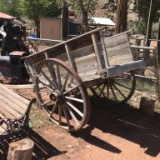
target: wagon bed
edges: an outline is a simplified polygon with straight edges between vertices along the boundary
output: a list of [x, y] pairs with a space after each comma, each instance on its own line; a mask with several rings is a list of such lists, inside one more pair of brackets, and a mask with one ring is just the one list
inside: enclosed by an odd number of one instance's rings
[[88, 121], [90, 113], [90, 104], [87, 91], [93, 95], [110, 99], [114, 99], [118, 102], [125, 102], [131, 98], [135, 89], [135, 78], [133, 70], [146, 66], [143, 60], [134, 61], [130, 46], [128, 39], [128, 32], [123, 33], [107, 38], [103, 36], [103, 28], [99, 28], [84, 34], [77, 37], [55, 45], [45, 50], [26, 57], [25, 61], [25, 65], [35, 85], [35, 89], [40, 105], [46, 112], [51, 120], [60, 126], [65, 128], [70, 131], [76, 131], [82, 128]]

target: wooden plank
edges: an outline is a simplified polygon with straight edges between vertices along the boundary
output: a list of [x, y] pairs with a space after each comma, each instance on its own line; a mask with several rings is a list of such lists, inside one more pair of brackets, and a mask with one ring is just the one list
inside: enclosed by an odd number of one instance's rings
[[107, 51], [108, 57], [115, 55], [119, 55], [118, 56], [123, 54], [127, 54], [132, 57], [132, 52], [130, 48], [127, 43], [125, 43], [115, 46], [110, 47], [110, 49], [108, 46]]
[[5, 118], [9, 118], [14, 119], [21, 118], [25, 113], [28, 107], [29, 103], [29, 101], [18, 95], [12, 91], [5, 87], [1, 84], [0, 85], [0, 102], [1, 100], [0, 107], [1, 116], [2, 114], [4, 119], [5, 116]]
[[80, 74], [80, 76], [83, 81], [83, 82], [90, 81], [95, 80], [93, 79], [97, 79], [101, 76], [97, 75], [91, 75], [93, 74], [89, 75], [85, 75], [81, 74], [83, 75]]
[[17, 117], [14, 115], [15, 114], [10, 112], [10, 108], [8, 108], [6, 104], [4, 104], [0, 103], [0, 111], [4, 116], [6, 118], [14, 119]]
[[105, 43], [107, 48], [109, 48], [113, 46], [116, 46], [121, 44], [126, 43], [128, 42], [129, 44], [129, 40], [128, 37], [126, 33], [121, 33], [123, 34], [118, 35], [120, 34], [109, 37], [104, 38]]
[[[101, 51], [103, 54], [104, 61], [105, 63], [105, 67], [109, 67], [109, 62], [106, 48], [103, 34], [102, 35], [102, 30], [99, 31], [102, 45], [102, 50]], [[100, 50], [99, 51], [100, 53]]]
[[[89, 71], [91, 70], [96, 72], [98, 71], [98, 67], [97, 60], [94, 52], [93, 54], [90, 53], [89, 55], [83, 56], [83, 54], [81, 54], [74, 52], [75, 53], [71, 55], [74, 55], [75, 60], [74, 60], [76, 65], [77, 71], [78, 74], [85, 71]], [[79, 55], [76, 55], [77, 54]], [[79, 56], [81, 57], [78, 57]]]
[[130, 46], [127, 34], [125, 31], [124, 33], [123, 33], [110, 37], [104, 39], [107, 51], [107, 53], [110, 67], [111, 66], [116, 65], [129, 62], [132, 61], [134, 61], [131, 48], [130, 47]]
[[[5, 115], [6, 118], [10, 118], [13, 117], [11, 118], [17, 119], [22, 117], [20, 113], [18, 113], [15, 109], [11, 107], [1, 99], [1, 104], [0, 105], [1, 109], [0, 112], [4, 115]], [[23, 114], [24, 116], [25, 111]], [[8, 116], [9, 114], [9, 117]]]
[[16, 112], [18, 113], [16, 114], [22, 115], [20, 114], [24, 115], [24, 114], [27, 109], [27, 105], [26, 108], [20, 108], [22, 107], [12, 101], [9, 100], [11, 99], [7, 99], [9, 98], [1, 95], [0, 94], [0, 98], [2, 105], [5, 104], [7, 105], [7, 108], [11, 108], [10, 109], [15, 111]]
[[31, 65], [32, 63], [31, 67], [33, 67], [33, 71], [37, 65], [34, 65], [35, 63], [38, 64], [38, 62], [40, 62], [45, 59], [45, 52], [47, 52], [48, 53], [50, 58], [56, 58], [62, 54], [66, 53], [66, 51], [65, 44], [69, 45], [70, 49], [70, 53], [71, 52], [80, 48], [85, 47], [89, 45], [93, 45], [91, 44], [93, 43], [91, 37], [91, 35], [94, 31], [94, 33], [97, 37], [97, 41], [101, 42], [100, 41], [99, 30], [103, 29], [101, 28], [99, 28], [93, 31], [89, 32], [88, 32], [75, 38], [73, 38], [69, 40], [55, 45], [49, 48], [44, 51], [39, 52], [28, 56], [27, 55], [26, 60], [30, 61]]
[[81, 48], [71, 51], [71, 53], [74, 59], [78, 58], [83, 57], [94, 54], [95, 56], [95, 53], [93, 45], [88, 45], [90, 46], [82, 47]]
[[71, 67], [76, 71], [77, 71], [77, 66], [76, 68], [75, 62], [71, 53], [71, 51], [69, 46], [66, 42], [65, 47], [68, 59], [69, 62]]
[[2, 85], [4, 84], [0, 84], [0, 90], [2, 90], [8, 94], [9, 95], [13, 97], [11, 98], [14, 98], [18, 100], [19, 100], [19, 102], [23, 104], [23, 103], [27, 105], [28, 107], [28, 105], [30, 102], [30, 101], [13, 92], [13, 91], [4, 86]]
[[105, 69], [109, 70], [107, 72], [107, 77], [114, 77], [121, 74], [125, 72], [127, 72], [131, 70], [138, 69], [136, 68], [141, 68], [145, 66], [145, 61], [141, 60], [137, 61], [133, 61], [125, 63], [118, 65], [112, 66], [108, 68]]
[[120, 58], [116, 56], [113, 56], [109, 58], [110, 64], [110, 66], [116, 65], [129, 62], [132, 61], [133, 61], [132, 58], [125, 55], [121, 55], [121, 57]]
[[99, 68], [100, 69], [102, 69], [104, 67], [100, 56], [100, 51], [98, 45], [97, 37], [95, 33], [92, 33], [91, 35], [92, 39], [95, 52], [96, 55]]

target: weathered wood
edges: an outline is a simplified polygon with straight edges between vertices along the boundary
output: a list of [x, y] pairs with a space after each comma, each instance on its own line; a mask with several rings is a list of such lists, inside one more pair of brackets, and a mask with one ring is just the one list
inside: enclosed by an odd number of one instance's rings
[[107, 77], [114, 77], [119, 75], [125, 72], [127, 72], [135, 69], [144, 67], [145, 63], [143, 60], [138, 60], [140, 61], [134, 61], [118, 65], [115, 65], [105, 69], [103, 69], [104, 73], [106, 70], [107, 74]]
[[76, 68], [75, 62], [71, 53], [70, 54], [71, 51], [69, 46], [66, 42], [65, 47], [68, 59], [69, 62], [72, 68], [76, 71], [77, 71], [77, 66]]
[[[145, 65], [143, 61], [138, 61], [134, 62], [134, 61], [127, 34], [128, 32], [121, 33], [114, 36], [105, 38], [102, 34], [102, 28], [100, 28], [87, 33], [61, 43], [55, 45], [49, 48], [44, 51], [26, 57], [26, 67], [29, 68], [33, 78], [35, 74], [34, 72], [38, 64], [43, 60], [49, 58], [56, 58], [69, 63], [71, 67], [75, 69], [78, 74], [79, 74], [83, 81], [87, 81], [97, 79], [101, 77], [104, 78], [108, 78], [113, 77], [125, 72], [136, 69], [140, 67], [144, 67]], [[107, 73], [106, 77], [102, 77], [104, 72], [105, 75]]]
[[7, 158], [7, 160], [31, 160], [32, 158], [32, 153], [34, 145], [34, 143], [31, 139], [27, 138], [24, 139], [10, 143], [9, 146], [9, 150]]
[[108, 59], [109, 61], [109, 65], [111, 66], [119, 64], [126, 63], [132, 61], [133, 61], [133, 57], [132, 53], [128, 39], [127, 33], [122, 33], [124, 34], [118, 34], [114, 36], [110, 37], [104, 39], [105, 41], [107, 52]]
[[[104, 39], [104, 35], [102, 34], [102, 30], [99, 31], [99, 32], [101, 40], [102, 46], [102, 51], [104, 59], [105, 65], [105, 67], [109, 67], [109, 62], [106, 48]], [[99, 54], [100, 54], [100, 53], [99, 52]]]
[[103, 65], [100, 55], [100, 50], [99, 50], [97, 37], [95, 33], [92, 33], [91, 35], [92, 39], [95, 52], [97, 58], [97, 62], [100, 70], [101, 69], [104, 67], [104, 63]]
[[[47, 53], [49, 58], [53, 58], [64, 59], [68, 61], [73, 68], [74, 60], [75, 60], [74, 55], [74, 51], [79, 50], [79, 54], [80, 52], [79, 48], [84, 48], [88, 46], [93, 45], [92, 38], [91, 39], [91, 35], [94, 31], [94, 36], [95, 34], [97, 38], [96, 42], [99, 43], [100, 41], [99, 30], [101, 30], [101, 28], [99, 28], [95, 30], [71, 39], [61, 43], [55, 45], [43, 51], [38, 52], [34, 54], [27, 56], [25, 60], [25, 65], [27, 69], [31, 75], [31, 77], [34, 77], [34, 70], [37, 66], [42, 60], [46, 59], [46, 53]], [[66, 54], [68, 54], [70, 59], [71, 60], [69, 60]], [[101, 47], [97, 46], [100, 48], [103, 48]], [[71, 58], [70, 57], [73, 57], [73, 59]], [[67, 57], [67, 59], [65, 58]], [[95, 54], [95, 51], [94, 52]], [[76, 68], [76, 65], [75, 66]]]
[[145, 97], [141, 97], [140, 106], [140, 110], [144, 113], [148, 115], [153, 115], [154, 113], [154, 109], [156, 100]]

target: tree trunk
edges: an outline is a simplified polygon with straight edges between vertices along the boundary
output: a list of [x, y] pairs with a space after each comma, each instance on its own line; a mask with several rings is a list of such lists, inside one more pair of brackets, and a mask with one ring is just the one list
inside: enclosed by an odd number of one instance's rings
[[9, 150], [7, 160], [31, 160], [32, 158], [32, 153], [34, 145], [33, 141], [27, 138], [24, 139], [10, 143], [9, 146]]
[[87, 11], [84, 10], [82, 13], [83, 20], [82, 18], [83, 22], [83, 24], [85, 28], [85, 32], [89, 31], [88, 30], [88, 15]]
[[116, 21], [115, 32], [118, 33], [122, 32], [127, 30], [127, 6], [128, 0], [118, 0], [117, 9]]
[[67, 40], [68, 38], [68, 5], [69, 4], [65, 3], [64, 4], [62, 7], [62, 40]]

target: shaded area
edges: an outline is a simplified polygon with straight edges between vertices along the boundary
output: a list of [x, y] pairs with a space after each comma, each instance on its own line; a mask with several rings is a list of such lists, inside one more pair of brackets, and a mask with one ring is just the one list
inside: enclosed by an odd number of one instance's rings
[[91, 104], [92, 108], [91, 115], [90, 119], [88, 123], [88, 127], [77, 133], [74, 133], [73, 136], [80, 137], [86, 141], [87, 142], [94, 145], [111, 152], [115, 153], [119, 153], [122, 151], [115, 146], [113, 146], [105, 141], [101, 140], [101, 137], [94, 137], [91, 133], [94, 128], [96, 128], [100, 130], [105, 133], [109, 133], [125, 139], [132, 142], [140, 145], [140, 147], [145, 149], [145, 153], [153, 157], [156, 157], [160, 152], [160, 115], [156, 113], [155, 112], [154, 116], [149, 116], [144, 114], [138, 109], [134, 108], [128, 104], [118, 104], [112, 101], [108, 101], [102, 98], [91, 98]]
[[[28, 131], [30, 132], [24, 132], [20, 134], [22, 135], [18, 135], [22, 138], [23, 137], [27, 137], [31, 139], [32, 141], [33, 139], [34, 145], [33, 156], [32, 160], [45, 160], [54, 156], [56, 156], [60, 154], [65, 153], [58, 150], [42, 137], [34, 131], [32, 130]], [[0, 156], [1, 158], [3, 156], [3, 152], [1, 148], [0, 150]], [[4, 160], [6, 158], [2, 159]]]

